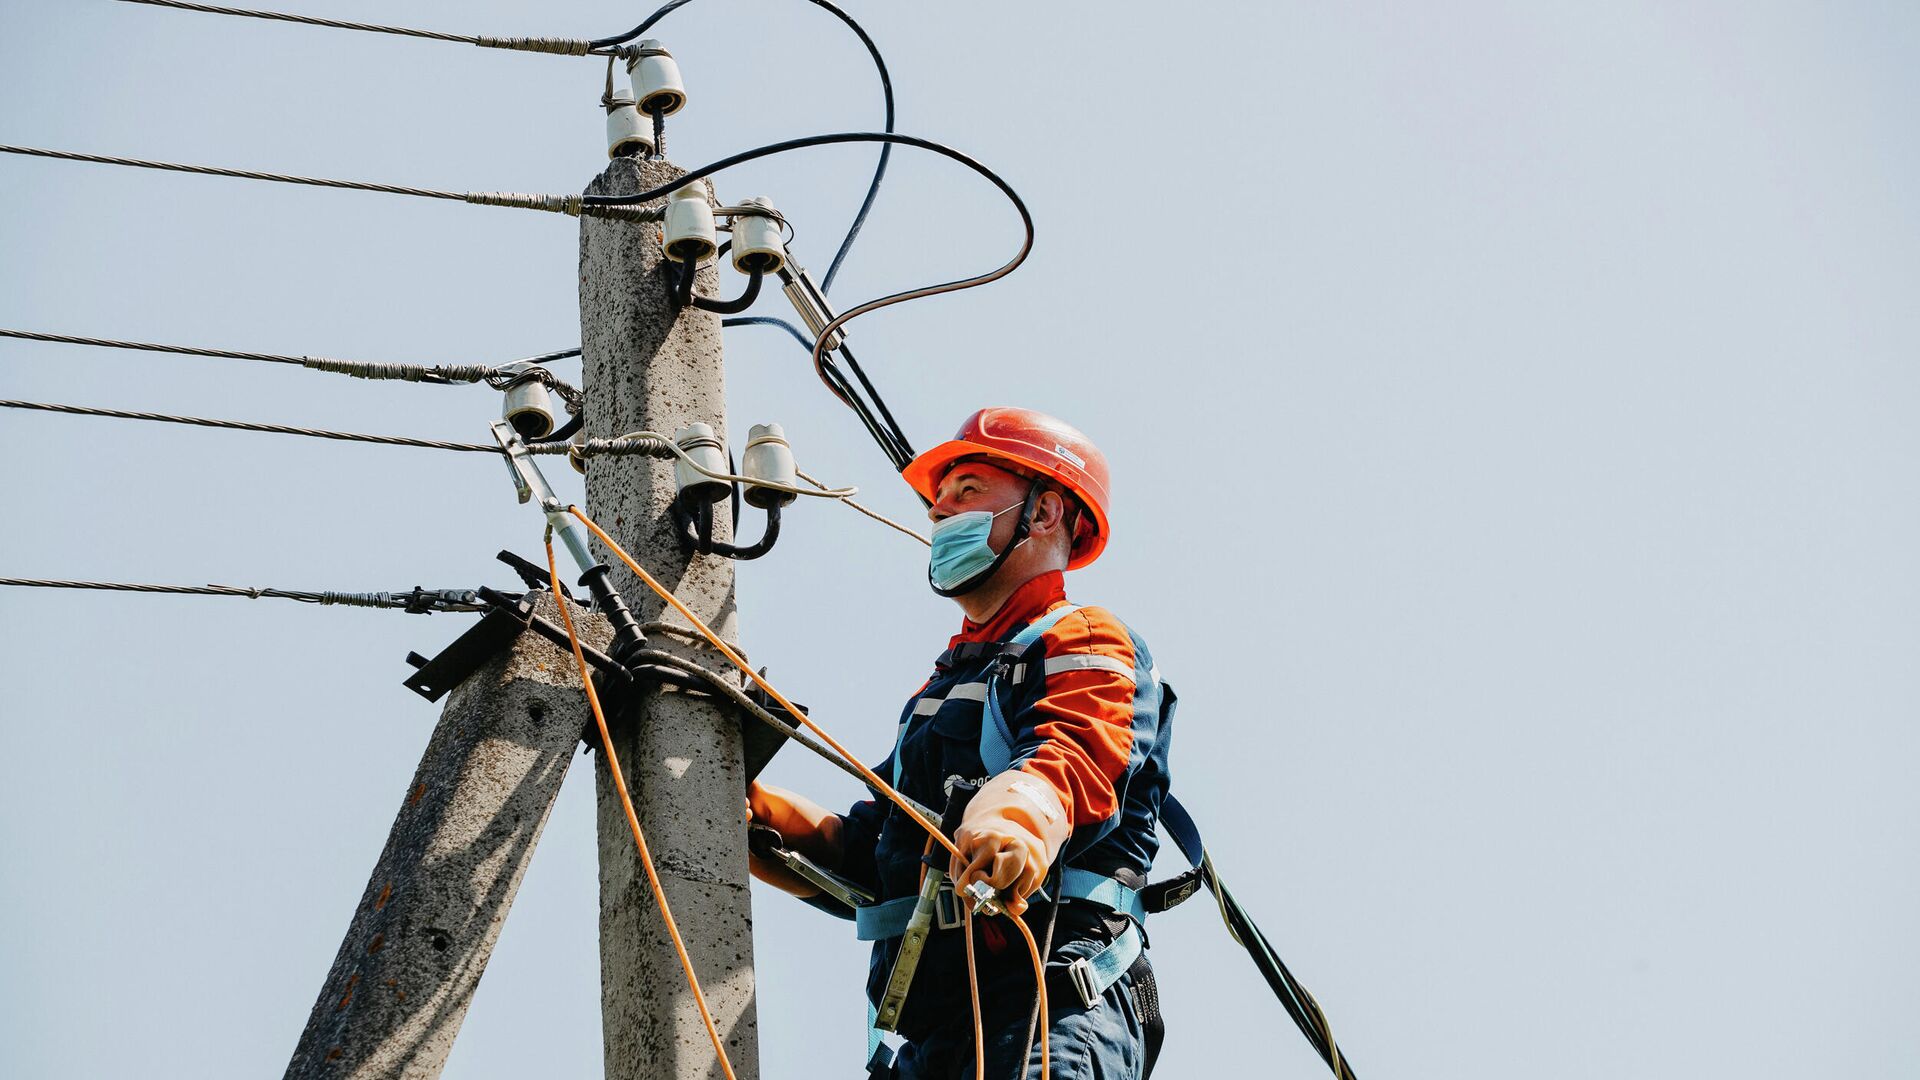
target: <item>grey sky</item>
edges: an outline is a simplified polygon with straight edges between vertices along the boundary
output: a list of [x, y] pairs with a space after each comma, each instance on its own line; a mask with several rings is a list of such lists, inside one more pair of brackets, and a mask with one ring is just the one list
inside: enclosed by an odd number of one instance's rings
[[[1105, 445], [1116, 472], [1115, 543], [1070, 589], [1133, 623], [1182, 695], [1174, 778], [1232, 884], [1330, 1015], [1363, 1076], [1901, 1078], [1920, 1073], [1915, 763], [1920, 346], [1920, 11], [1909, 4], [895, 5], [853, 3], [894, 66], [902, 129], [975, 153], [1023, 192], [1040, 223], [1032, 261], [996, 287], [898, 308], [854, 324], [854, 341], [914, 439], [928, 446], [980, 404], [1026, 404], [1066, 416]], [[0, 1075], [256, 1078], [282, 1069], [437, 712], [399, 687], [407, 650], [434, 651], [465, 621], [259, 602], [6, 592], [0, 670]], [[0, 326], [370, 359], [488, 362], [577, 344], [574, 223], [546, 215], [8, 158], [0, 159]], [[462, 189], [577, 191], [603, 162], [597, 64], [104, 4], [0, 2], [0, 141]], [[15, 497], [0, 521], [0, 574], [365, 590], [507, 582], [494, 550], [537, 551], [540, 523], [484, 458], [5, 412], [0, 443]], [[740, 571], [743, 641], [785, 689], [874, 759], [959, 614], [924, 588], [924, 552], [843, 509], [799, 506], [775, 555]], [[571, 777], [448, 1068], [453, 1077], [592, 1076], [600, 1069], [591, 784]], [[879, 126], [878, 87], [855, 40], [808, 4], [701, 0], [661, 25], [694, 94], [667, 143], [687, 166], [781, 137]], [[247, 364], [0, 342], [0, 395], [472, 440], [498, 405], [486, 390], [379, 385]], [[1198, 903], [1151, 927], [1171, 1028], [1161, 1076], [1314, 1076], [1319, 1066], [1216, 920]], [[757, 893], [764, 1076], [853, 1075], [861, 1054], [863, 948], [809, 908]], [[984, 183], [943, 161], [903, 152], [835, 293], [846, 302], [995, 265], [1018, 239], [1012, 215]], [[808, 469], [902, 515], [917, 505], [782, 335], [748, 328], [727, 339], [733, 426], [778, 419]], [[871, 151], [834, 148], [755, 164], [719, 178], [723, 197], [768, 193], [796, 222], [800, 258], [823, 270], [865, 184]], [[282, 0], [301, 11], [477, 33], [587, 35], [625, 30], [646, 5]], [[789, 754], [771, 775], [837, 805], [857, 795], [841, 775]]]

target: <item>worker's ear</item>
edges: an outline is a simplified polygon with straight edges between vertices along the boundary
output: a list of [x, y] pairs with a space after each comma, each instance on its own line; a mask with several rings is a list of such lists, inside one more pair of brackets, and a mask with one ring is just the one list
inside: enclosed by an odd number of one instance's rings
[[1040, 535], [1049, 535], [1055, 531], [1063, 528], [1067, 505], [1065, 498], [1057, 490], [1047, 489], [1042, 491], [1035, 504], [1030, 527], [1031, 532]]

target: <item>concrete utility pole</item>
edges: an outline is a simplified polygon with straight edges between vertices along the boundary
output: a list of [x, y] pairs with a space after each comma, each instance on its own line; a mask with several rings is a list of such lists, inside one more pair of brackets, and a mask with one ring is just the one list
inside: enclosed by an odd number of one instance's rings
[[[644, 690], [613, 723], [613, 738], [668, 897], [736, 1074], [743, 1080], [759, 1077], [744, 803], [742, 739], [736, 716], [712, 698], [664, 687]], [[581, 218], [580, 303], [588, 435], [605, 438], [644, 428], [671, 436], [683, 425], [702, 420], [726, 439], [720, 318], [696, 309], [675, 311], [657, 225]], [[609, 1080], [644, 1077], [697, 1080], [721, 1076], [717, 1061], [641, 868], [632, 838], [602, 757], [597, 771], [605, 1072]], [[658, 579], [731, 644], [738, 639], [733, 564], [720, 557], [683, 555], [669, 513], [675, 491], [672, 462], [643, 457], [591, 458], [587, 481], [589, 513]], [[620, 157], [587, 188], [591, 195], [632, 194], [671, 182], [684, 172], [663, 161]], [[642, 622], [662, 619], [665, 604], [611, 557], [614, 581]], [[726, 661], [672, 633], [649, 631], [650, 646], [675, 650], [711, 666]], [[725, 512], [715, 515], [715, 538], [729, 539]], [[701, 291], [712, 295], [715, 274], [711, 268], [701, 273]]]
[[[570, 653], [532, 633], [523, 633], [511, 648], [486, 661], [452, 691], [285, 1074], [289, 1080], [439, 1077], [590, 716]], [[576, 617], [584, 642], [603, 649], [611, 636], [604, 619]], [[537, 608], [550, 620], [558, 616], [549, 596]]]

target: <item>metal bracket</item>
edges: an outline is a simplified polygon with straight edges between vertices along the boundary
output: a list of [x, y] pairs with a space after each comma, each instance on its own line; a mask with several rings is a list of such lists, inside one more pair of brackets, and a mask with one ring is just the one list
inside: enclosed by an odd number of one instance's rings
[[524, 597], [511, 606], [494, 605], [486, 615], [429, 661], [411, 653], [408, 659], [418, 669], [403, 684], [429, 701], [438, 701], [480, 667], [511, 645], [527, 627], [526, 617], [532, 614], [532, 600]]
[[543, 511], [552, 511], [560, 508], [559, 500], [540, 472], [521, 438], [508, 422], [502, 419], [490, 422], [490, 430], [503, 450], [509, 471], [514, 480], [519, 502], [526, 503], [538, 496], [538, 504]]

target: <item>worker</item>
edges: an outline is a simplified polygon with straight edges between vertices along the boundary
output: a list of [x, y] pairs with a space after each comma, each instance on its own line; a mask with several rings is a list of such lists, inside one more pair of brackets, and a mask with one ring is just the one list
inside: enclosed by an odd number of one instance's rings
[[[901, 713], [894, 752], [876, 771], [908, 797], [939, 812], [956, 781], [980, 785], [952, 838], [961, 854], [942, 863], [957, 889], [982, 880], [1000, 893], [1009, 917], [1023, 917], [1047, 956], [1052, 1077], [1140, 1080], [1149, 1074], [1161, 1037], [1157, 994], [1143, 948], [1140, 893], [1158, 846], [1155, 821], [1168, 788], [1168, 715], [1172, 704], [1144, 643], [1109, 611], [1069, 604], [1063, 573], [1095, 561], [1109, 539], [1109, 471], [1103, 455], [1083, 433], [1050, 416], [1018, 408], [988, 408], [969, 418], [954, 439], [915, 457], [902, 476], [928, 503], [933, 535], [928, 583], [963, 609], [964, 622]], [[1041, 1054], [1033, 1032], [1036, 998], [1030, 953], [1017, 932], [1001, 918], [975, 917], [977, 973], [984, 1019], [984, 1047], [975, 1047], [959, 906], [943, 891], [939, 925], [927, 938], [894, 1030], [905, 1041], [895, 1054], [879, 1046], [869, 1064], [871, 1076], [907, 1080], [974, 1077], [975, 1055], [983, 1053], [991, 1080], [1038, 1076]], [[777, 829], [787, 846], [877, 897], [860, 911], [860, 937], [874, 940], [867, 994], [880, 1007], [901, 951], [904, 912], [921, 892], [923, 856], [937, 850], [924, 831], [890, 801], [875, 798], [836, 815], [792, 792], [756, 783], [748, 797], [753, 822]], [[797, 896], [814, 897], [819, 889], [781, 863], [755, 856], [754, 875]]]

